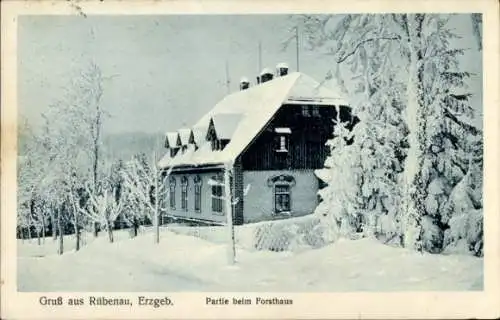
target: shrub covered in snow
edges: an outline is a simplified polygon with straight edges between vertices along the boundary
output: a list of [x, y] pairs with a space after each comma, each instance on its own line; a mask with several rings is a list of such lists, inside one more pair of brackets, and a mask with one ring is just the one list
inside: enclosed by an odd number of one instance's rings
[[263, 222], [253, 225], [248, 225], [243, 228], [252, 229], [253, 238], [252, 241], [252, 247], [258, 250], [283, 251], [292, 250], [299, 250], [306, 247], [313, 248], [321, 247], [328, 242], [319, 226], [319, 219], [313, 215], [304, 217], [273, 221]]

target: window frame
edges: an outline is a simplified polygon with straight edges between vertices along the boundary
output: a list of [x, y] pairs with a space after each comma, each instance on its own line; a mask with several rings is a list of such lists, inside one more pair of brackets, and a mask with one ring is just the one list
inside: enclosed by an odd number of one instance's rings
[[274, 129], [276, 135], [275, 142], [275, 151], [281, 153], [285, 153], [289, 152], [290, 148], [290, 141], [291, 129], [287, 127], [278, 127]]
[[169, 182], [169, 201], [170, 209], [175, 210], [176, 208], [176, 203], [175, 199], [176, 191], [176, 178], [174, 177], [170, 177]]
[[202, 181], [201, 177], [197, 175], [197, 176], [194, 177], [194, 208], [195, 212], [200, 213], [201, 213], [202, 195]]
[[281, 153], [285, 153], [289, 152], [289, 134], [278, 134], [277, 136], [277, 140], [276, 144], [275, 152]]
[[184, 211], [188, 211], [188, 187], [188, 182], [189, 180], [187, 176], [183, 176], [181, 179], [181, 209]]
[[312, 115], [311, 109], [309, 105], [302, 105], [301, 108], [301, 113], [302, 117], [311, 117]]
[[[272, 188], [270, 194], [271, 197], [270, 200], [272, 204], [272, 215], [276, 217], [288, 217], [292, 216], [293, 212], [293, 189], [296, 184], [296, 181], [293, 175], [287, 174], [279, 174], [269, 177], [267, 180], [267, 184], [269, 188]], [[282, 195], [287, 193], [288, 197], [288, 203], [287, 210], [277, 210], [277, 195]], [[278, 192], [280, 187], [286, 187], [288, 191], [284, 192]]]
[[221, 174], [218, 174], [211, 177], [212, 180], [218, 183], [219, 184], [213, 184], [211, 187], [211, 210], [213, 214], [222, 215], [224, 215], [224, 209], [223, 200], [222, 198], [224, 194], [224, 187], [222, 184], [223, 182]]
[[[273, 185], [273, 214], [277, 216], [282, 215], [291, 215], [292, 210], [291, 195], [291, 185], [287, 183], [283, 183], [279, 182]], [[282, 197], [285, 196], [288, 198], [287, 205], [288, 206], [284, 209], [280, 210], [279, 211], [277, 206], [279, 202], [276, 200], [278, 200], [278, 196]], [[280, 190], [282, 191], [278, 191], [279, 188], [285, 188], [286, 190], [287, 191]]]
[[312, 117], [321, 117], [320, 108], [318, 105], [313, 105], [311, 109], [311, 113]]

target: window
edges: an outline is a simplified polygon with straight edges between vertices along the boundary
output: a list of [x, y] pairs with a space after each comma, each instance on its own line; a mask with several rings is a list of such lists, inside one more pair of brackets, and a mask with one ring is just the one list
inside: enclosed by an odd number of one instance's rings
[[288, 152], [289, 146], [288, 140], [288, 136], [286, 135], [279, 135], [277, 141], [276, 152]]
[[216, 213], [223, 213], [223, 184], [222, 177], [221, 175], [217, 175], [212, 177], [212, 211]]
[[215, 139], [211, 141], [212, 145], [212, 150], [214, 151], [221, 150], [221, 141], [217, 139]]
[[289, 148], [289, 136], [291, 132], [290, 128], [275, 128], [275, 132], [277, 133], [277, 138], [276, 143], [277, 141], [276, 147], [276, 151], [279, 152], [288, 152]]
[[274, 189], [275, 207], [275, 211], [274, 209], [275, 214], [287, 214], [291, 212], [290, 197], [290, 185], [286, 184], [280, 185], [282, 184], [277, 184]]
[[273, 214], [278, 215], [284, 215], [289, 216], [292, 214], [291, 201], [291, 188], [295, 186], [296, 184], [295, 178], [292, 175], [281, 174], [270, 177], [267, 181], [268, 186], [272, 188], [272, 194], [273, 198], [274, 206]]
[[194, 199], [195, 212], [201, 212], [201, 193], [202, 181], [200, 177], [198, 176], [197, 175], [194, 179], [195, 201]]
[[187, 192], [188, 182], [188, 178], [184, 176], [181, 180], [181, 208], [185, 211], [187, 211], [188, 205]]
[[305, 117], [310, 117], [311, 115], [309, 108], [309, 106], [305, 105], [303, 105], [302, 108], [302, 116]]
[[286, 143], [286, 137], [284, 136], [280, 136], [280, 150], [287, 150]]
[[170, 208], [175, 210], [176, 205], [175, 202], [175, 195], [176, 185], [176, 181], [175, 177], [171, 177], [169, 183], [170, 190], [169, 191]]
[[313, 106], [312, 109], [312, 116], [315, 117], [320, 117], [319, 107], [317, 106]]

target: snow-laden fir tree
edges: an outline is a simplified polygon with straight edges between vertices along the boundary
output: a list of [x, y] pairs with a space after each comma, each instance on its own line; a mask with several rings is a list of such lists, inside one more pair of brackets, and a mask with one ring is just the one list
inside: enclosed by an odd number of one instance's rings
[[[405, 247], [439, 253], [449, 243], [464, 242], [476, 251], [482, 246], [481, 175], [482, 167], [481, 132], [472, 125], [473, 111], [463, 82], [470, 75], [459, 68], [458, 56], [464, 53], [464, 48], [452, 48], [450, 42], [456, 38], [448, 24], [449, 15], [394, 14], [389, 15], [349, 15], [342, 18], [331, 28], [331, 17], [314, 18], [306, 16], [303, 21], [305, 29], [314, 45], [327, 49], [343, 67], [348, 66], [352, 77], [346, 81], [346, 73], [341, 74], [341, 83], [355, 84], [349, 95], [354, 102], [354, 112], [362, 120], [354, 129], [354, 143], [346, 147], [341, 141], [331, 142], [332, 154], [325, 164], [330, 174], [324, 174], [332, 183], [320, 193], [325, 201], [317, 210], [323, 213], [330, 202], [328, 211], [336, 220], [347, 219], [347, 226], [358, 222], [365, 234], [374, 235], [387, 241], [394, 237], [399, 238]], [[472, 160], [467, 158], [466, 154], [473, 154]], [[468, 197], [456, 196], [466, 192]], [[470, 199], [460, 203], [459, 198]], [[337, 228], [341, 235], [344, 228]]]
[[[474, 113], [469, 101], [471, 94], [466, 92], [464, 81], [470, 74], [461, 69], [457, 57], [465, 52], [463, 48], [452, 48], [450, 41], [457, 38], [448, 25], [449, 16], [437, 15], [422, 15], [416, 14], [401, 18], [403, 28], [408, 30], [410, 55], [409, 64], [407, 117], [410, 132], [409, 139], [410, 149], [405, 166], [405, 185], [409, 187], [404, 193], [407, 215], [407, 247], [418, 247], [431, 252], [441, 252], [443, 248], [444, 232], [449, 227], [448, 223], [450, 212], [451, 193], [461, 180], [465, 178], [469, 169], [467, 155], [471, 153], [477, 144], [476, 139], [481, 136], [481, 132], [472, 126]], [[482, 162], [482, 154], [477, 150], [475, 162]], [[408, 231], [413, 227], [418, 231], [414, 234]], [[471, 171], [470, 175], [478, 174]]]
[[[340, 40], [328, 50], [335, 55], [338, 68], [336, 74], [344, 79], [340, 82], [345, 83], [347, 75], [350, 87], [345, 89], [352, 102], [354, 115], [361, 120], [354, 128], [352, 133], [347, 134], [347, 128], [336, 122], [334, 138], [328, 142], [331, 152], [325, 163], [326, 170], [319, 171], [318, 175], [327, 183], [327, 187], [319, 192], [323, 202], [317, 211], [330, 214], [340, 228], [333, 224], [333, 233], [337, 232], [343, 236], [351, 236], [356, 232], [362, 231], [364, 235], [376, 237], [386, 242], [392, 241], [400, 244], [402, 235], [399, 212], [400, 194], [398, 186], [398, 178], [402, 170], [402, 164], [405, 154], [406, 127], [401, 118], [402, 105], [400, 92], [403, 88], [400, 78], [400, 69], [397, 65], [398, 56], [394, 54], [399, 44], [393, 40], [398, 37], [387, 28], [393, 23], [389, 16], [354, 16], [349, 15], [340, 20], [329, 35]], [[353, 136], [351, 145], [347, 145], [342, 136]], [[366, 38], [358, 38], [360, 34]]]

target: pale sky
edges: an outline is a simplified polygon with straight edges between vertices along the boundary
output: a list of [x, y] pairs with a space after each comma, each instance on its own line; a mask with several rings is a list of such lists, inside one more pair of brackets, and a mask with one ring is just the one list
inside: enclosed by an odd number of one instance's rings
[[[18, 35], [19, 91], [19, 104], [20, 112], [27, 115], [31, 121], [36, 121], [46, 106], [60, 97], [67, 82], [83, 67], [92, 60], [102, 69], [104, 76], [115, 76], [105, 84], [102, 104], [113, 116], [105, 122], [105, 132], [165, 132], [192, 125], [227, 93], [225, 64], [227, 59], [232, 92], [238, 90], [239, 79], [246, 75], [253, 83], [259, 71], [258, 62], [258, 41], [262, 42], [262, 66], [273, 69], [278, 62], [288, 62], [292, 72], [296, 70], [295, 43], [285, 51], [281, 51], [281, 42], [289, 36], [290, 20], [284, 15], [219, 15], [103, 16], [25, 16], [20, 18]], [[332, 57], [308, 51], [301, 45], [300, 70], [320, 81], [332, 64]], [[475, 56], [463, 60], [472, 71], [481, 71], [481, 61]], [[457, 28], [470, 33], [468, 16], [456, 24]], [[470, 47], [476, 47], [473, 38], [469, 34], [462, 40]], [[476, 90], [481, 91], [480, 83], [475, 83]]]

